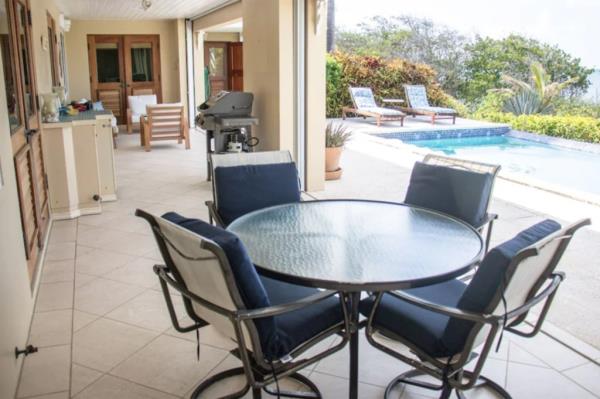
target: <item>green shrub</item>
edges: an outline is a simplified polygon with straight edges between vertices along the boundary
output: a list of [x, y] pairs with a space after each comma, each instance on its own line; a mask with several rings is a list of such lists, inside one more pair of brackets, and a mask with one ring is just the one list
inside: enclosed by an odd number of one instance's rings
[[366, 56], [335, 52], [327, 57], [326, 69], [327, 83], [327, 117], [340, 117], [342, 106], [351, 106], [351, 100], [348, 87], [370, 87], [380, 105], [383, 98], [396, 98], [405, 99], [403, 84], [422, 84], [426, 86], [428, 98], [433, 105], [456, 108], [458, 112], [466, 112], [466, 108], [456, 100], [444, 92], [436, 80], [436, 73], [429, 65], [413, 63], [398, 59], [388, 61], [376, 56]]
[[595, 118], [580, 116], [531, 115], [522, 115], [516, 116], [510, 113], [494, 112], [489, 112], [484, 115], [480, 114], [476, 115], [481, 119], [484, 119], [492, 122], [505, 123], [509, 124], [512, 129], [557, 137], [595, 143], [600, 143], [600, 120]]
[[600, 103], [596, 103], [580, 100], [565, 100], [561, 101], [556, 105], [555, 109], [557, 115], [564, 116], [583, 116], [596, 118], [600, 118]]

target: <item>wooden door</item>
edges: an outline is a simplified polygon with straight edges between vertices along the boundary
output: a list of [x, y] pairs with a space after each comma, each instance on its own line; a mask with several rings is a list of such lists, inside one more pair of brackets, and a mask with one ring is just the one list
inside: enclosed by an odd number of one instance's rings
[[234, 91], [243, 91], [243, 42], [233, 42], [228, 44], [228, 60], [227, 64], [228, 72], [228, 86], [229, 90]]
[[35, 61], [33, 57], [31, 33], [31, 14], [28, 0], [8, 0], [6, 8], [9, 24], [8, 50], [15, 62], [9, 63], [12, 70], [7, 72], [5, 62], [5, 76], [9, 81], [7, 87], [8, 110], [11, 130], [11, 137], [17, 181], [24, 241], [30, 278], [33, 278], [38, 259], [39, 249], [44, 245], [49, 219], [49, 211], [45, 169], [42, 153], [39, 107], [35, 79]]
[[104, 108], [111, 111], [116, 118], [118, 123], [122, 124], [126, 123], [125, 71], [124, 64], [123, 41], [123, 36], [119, 35], [88, 35], [88, 54], [90, 73], [91, 94], [93, 101], [102, 101]]
[[125, 77], [126, 85], [125, 90], [126, 96], [133, 95], [156, 94], [158, 102], [162, 103], [161, 82], [160, 58], [159, 35], [126, 35], [124, 38], [124, 55]]
[[204, 49], [205, 53], [204, 55], [205, 65], [208, 69], [210, 92], [210, 96], [212, 96], [223, 90], [229, 90], [227, 74], [227, 65], [228, 61], [227, 46], [227, 42], [204, 42]]

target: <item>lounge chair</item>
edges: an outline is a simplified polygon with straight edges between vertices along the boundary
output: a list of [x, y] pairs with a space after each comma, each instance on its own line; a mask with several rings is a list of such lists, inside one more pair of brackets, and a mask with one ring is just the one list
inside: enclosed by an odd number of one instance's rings
[[362, 87], [360, 88], [350, 87], [349, 89], [354, 108], [348, 107], [342, 107], [342, 117], [344, 120], [349, 112], [358, 115], [365, 117], [372, 117], [376, 118], [377, 127], [381, 125], [381, 121], [400, 121], [402, 127], [403, 125], [403, 121], [406, 116], [406, 114], [398, 110], [389, 108], [379, 107], [376, 102], [372, 90], [369, 88]]
[[457, 114], [456, 110], [449, 108], [430, 106], [427, 96], [426, 90], [423, 85], [407, 85], [403, 85], [405, 91], [406, 99], [408, 102], [409, 107], [400, 107], [407, 114], [414, 116], [418, 115], [431, 116], [431, 123], [434, 124], [436, 120], [445, 119], [452, 119], [452, 123], [455, 124]]

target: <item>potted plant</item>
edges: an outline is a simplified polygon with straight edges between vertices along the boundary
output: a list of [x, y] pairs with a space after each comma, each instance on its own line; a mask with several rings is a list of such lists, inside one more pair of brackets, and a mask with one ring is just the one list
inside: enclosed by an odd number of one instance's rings
[[326, 147], [325, 167], [326, 171], [326, 180], [336, 180], [341, 178], [342, 170], [339, 165], [340, 158], [345, 144], [351, 137], [352, 134], [348, 127], [340, 123], [335, 124], [331, 121], [327, 126], [325, 131]]

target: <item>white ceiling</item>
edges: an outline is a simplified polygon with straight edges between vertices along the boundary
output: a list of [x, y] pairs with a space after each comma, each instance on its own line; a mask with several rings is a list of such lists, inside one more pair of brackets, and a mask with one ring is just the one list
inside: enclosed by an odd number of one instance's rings
[[102, 19], [109, 20], [117, 19], [128, 20], [162, 19], [189, 18], [208, 11], [230, 1], [226, 0], [152, 0], [152, 5], [146, 12], [142, 7], [141, 0], [56, 0], [59, 9], [64, 13], [66, 17], [75, 20], [79, 19], [92, 20]]

